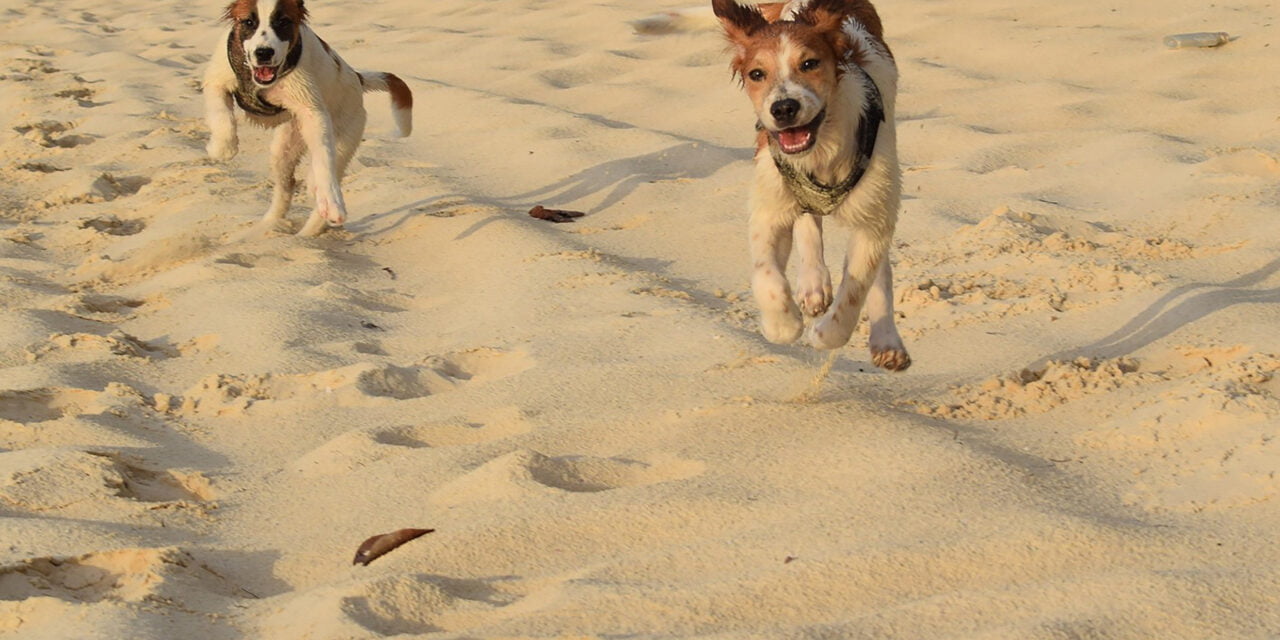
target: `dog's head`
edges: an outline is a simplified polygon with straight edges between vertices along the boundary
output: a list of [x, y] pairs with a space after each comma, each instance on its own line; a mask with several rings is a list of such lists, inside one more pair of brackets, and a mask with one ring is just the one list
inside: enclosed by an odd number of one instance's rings
[[814, 146], [826, 114], [826, 108], [836, 91], [847, 60], [857, 53], [856, 46], [844, 29], [844, 21], [855, 12], [854, 3], [847, 0], [812, 0], [788, 19], [781, 19], [781, 6], [763, 6], [773, 20], [765, 17], [760, 8], [741, 5], [733, 0], [713, 0], [713, 9], [722, 24], [733, 54], [731, 67], [746, 89], [763, 128], [785, 154], [802, 154]]
[[226, 9], [224, 18], [232, 24], [232, 35], [229, 46], [241, 46], [244, 63], [249, 67], [254, 83], [260, 87], [270, 86], [280, 77], [289, 54], [298, 45], [301, 34], [301, 28], [308, 15], [303, 0], [235, 0]]

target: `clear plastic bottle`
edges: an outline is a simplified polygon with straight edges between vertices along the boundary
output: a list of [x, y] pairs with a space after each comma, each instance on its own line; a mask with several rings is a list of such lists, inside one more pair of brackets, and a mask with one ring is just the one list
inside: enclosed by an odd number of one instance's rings
[[1191, 48], [1195, 47], [1204, 48], [1209, 48], [1221, 46], [1230, 40], [1229, 34], [1222, 32], [1199, 32], [1195, 33], [1189, 33], [1169, 35], [1163, 38], [1164, 45], [1170, 49]]

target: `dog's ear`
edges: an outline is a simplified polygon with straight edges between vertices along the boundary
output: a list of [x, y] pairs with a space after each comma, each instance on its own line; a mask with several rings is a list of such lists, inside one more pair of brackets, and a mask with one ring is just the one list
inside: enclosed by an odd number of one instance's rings
[[241, 3], [236, 0], [234, 0], [228, 4], [223, 13], [222, 19], [228, 22], [234, 22], [238, 19], [237, 12], [238, 7]]
[[768, 26], [768, 22], [757, 8], [738, 4], [735, 0], [713, 0], [712, 4], [714, 13], [720, 20], [734, 56], [730, 66], [735, 77], [741, 81], [746, 72], [743, 67], [747, 55], [750, 38], [755, 32]]
[[256, 10], [256, 0], [232, 0], [227, 6], [223, 15], [223, 19], [234, 24], [253, 15]]
[[812, 27], [819, 32], [832, 48], [839, 59], [843, 59], [852, 51], [854, 44], [844, 29], [844, 22], [854, 14], [854, 3], [847, 0], [812, 0], [795, 16], [795, 21]]
[[795, 20], [821, 29], [837, 29], [842, 22], [853, 13], [853, 3], [848, 0], [810, 0], [796, 15]]
[[765, 27], [769, 24], [757, 8], [739, 4], [734, 0], [712, 0], [713, 13], [719, 18], [728, 38], [735, 43], [748, 37], [761, 28]]

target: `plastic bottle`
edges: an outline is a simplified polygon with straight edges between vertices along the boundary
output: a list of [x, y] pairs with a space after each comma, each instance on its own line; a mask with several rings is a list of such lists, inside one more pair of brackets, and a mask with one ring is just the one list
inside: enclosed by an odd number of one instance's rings
[[1189, 33], [1169, 35], [1163, 38], [1164, 45], [1171, 49], [1190, 48], [1194, 47], [1209, 48], [1221, 46], [1230, 40], [1229, 34], [1222, 32], [1198, 32], [1196, 33]]

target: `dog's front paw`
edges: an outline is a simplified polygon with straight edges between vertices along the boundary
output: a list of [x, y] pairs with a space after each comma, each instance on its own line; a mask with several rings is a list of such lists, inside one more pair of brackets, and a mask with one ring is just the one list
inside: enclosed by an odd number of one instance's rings
[[795, 301], [802, 312], [809, 317], [818, 317], [828, 309], [832, 301], [832, 288], [829, 274], [825, 268], [820, 270], [814, 269], [801, 274], [796, 288]]
[[317, 189], [316, 200], [316, 211], [321, 219], [331, 227], [341, 227], [345, 222], [347, 215], [344, 200], [340, 191], [334, 187], [330, 189]]
[[238, 140], [235, 136], [228, 138], [212, 138], [206, 146], [206, 152], [211, 159], [218, 161], [226, 161], [230, 160], [236, 156], [238, 152]]
[[809, 343], [816, 348], [829, 350], [839, 348], [845, 345], [849, 340], [857, 321], [850, 322], [839, 314], [838, 310], [822, 317], [812, 323], [808, 336]]
[[804, 325], [798, 310], [794, 307], [790, 307], [784, 311], [763, 311], [761, 318], [761, 327], [764, 337], [772, 343], [783, 344], [788, 344], [797, 340], [803, 332]]

